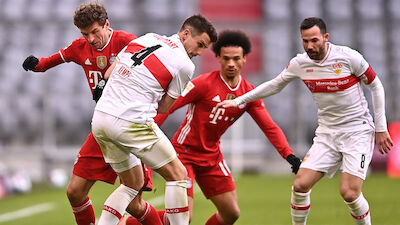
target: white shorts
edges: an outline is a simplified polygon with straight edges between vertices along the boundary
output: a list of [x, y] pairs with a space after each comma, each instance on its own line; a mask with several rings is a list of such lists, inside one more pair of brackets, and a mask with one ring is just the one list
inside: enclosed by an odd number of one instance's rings
[[364, 180], [372, 157], [374, 146], [374, 130], [362, 130], [364, 131], [346, 132], [340, 132], [326, 133], [316, 132], [316, 135], [313, 140], [314, 142], [312, 146], [304, 158], [301, 164], [300, 168], [306, 168], [325, 173], [325, 177], [332, 178], [338, 169], [355, 176], [359, 177]]
[[146, 165], [152, 169], [157, 169], [174, 160], [177, 156], [173, 147], [169, 140], [157, 125], [153, 122], [142, 124], [127, 121], [96, 110], [94, 113], [92, 121], [92, 131], [95, 138], [102, 150], [106, 162], [112, 164], [121, 164], [118, 169], [123, 171], [134, 167], [127, 161], [131, 156], [132, 154], [142, 160]]

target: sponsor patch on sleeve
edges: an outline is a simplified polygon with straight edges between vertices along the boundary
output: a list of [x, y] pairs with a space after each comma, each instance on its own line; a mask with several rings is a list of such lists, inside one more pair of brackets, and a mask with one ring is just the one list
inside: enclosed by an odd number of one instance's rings
[[189, 93], [194, 87], [194, 84], [190, 81], [189, 81], [182, 93], [182, 95], [181, 93], [182, 97], [186, 97], [184, 96]]

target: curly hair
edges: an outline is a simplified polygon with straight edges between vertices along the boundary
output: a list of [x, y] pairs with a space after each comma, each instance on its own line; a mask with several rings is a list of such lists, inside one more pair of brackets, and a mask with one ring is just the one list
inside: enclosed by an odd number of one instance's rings
[[89, 27], [96, 22], [101, 26], [104, 26], [108, 17], [106, 10], [103, 4], [96, 1], [92, 1], [94, 2], [90, 2], [82, 3], [75, 11], [74, 16], [73, 18], [75, 26], [79, 28], [87, 28]]
[[192, 32], [192, 36], [204, 33], [207, 33], [210, 38], [211, 42], [214, 43], [217, 39], [217, 34], [216, 30], [210, 21], [209, 21], [203, 16], [199, 14], [197, 14], [187, 18], [183, 23], [180, 29], [180, 31], [182, 31], [186, 29], [188, 29]]
[[243, 55], [248, 55], [251, 51], [251, 44], [249, 39], [247, 35], [243, 32], [239, 30], [223, 30], [218, 36], [218, 40], [213, 44], [212, 49], [216, 56], [219, 56], [222, 47], [226, 47], [233, 46], [242, 47], [243, 51]]

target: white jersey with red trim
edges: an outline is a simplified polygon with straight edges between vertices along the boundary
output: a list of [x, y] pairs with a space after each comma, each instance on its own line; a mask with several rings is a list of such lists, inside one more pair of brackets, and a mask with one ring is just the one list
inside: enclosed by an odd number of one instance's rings
[[138, 123], [144, 123], [153, 121], [153, 117], [157, 114], [158, 100], [159, 102], [165, 92], [172, 98], [178, 98], [188, 82], [192, 78], [195, 66], [189, 57], [177, 34], [169, 37], [163, 36], [153, 33], [149, 33], [132, 41], [118, 54], [117, 58], [118, 62], [111, 74], [102, 95], [95, 109], [125, 120]]
[[287, 67], [274, 79], [259, 86], [254, 93], [238, 97], [235, 101], [239, 104], [277, 93], [291, 81], [299, 77], [306, 85], [312, 93], [313, 98], [318, 108], [318, 120], [319, 126], [317, 130], [321, 132], [342, 131], [350, 131], [370, 129], [374, 129], [374, 125], [373, 120], [369, 112], [368, 105], [361, 86], [361, 80], [368, 84], [375, 80], [375, 75], [369, 65], [360, 53], [354, 50], [344, 46], [339, 46], [328, 42], [328, 49], [326, 55], [323, 60], [317, 61], [310, 59], [307, 53], [299, 54], [291, 60]]

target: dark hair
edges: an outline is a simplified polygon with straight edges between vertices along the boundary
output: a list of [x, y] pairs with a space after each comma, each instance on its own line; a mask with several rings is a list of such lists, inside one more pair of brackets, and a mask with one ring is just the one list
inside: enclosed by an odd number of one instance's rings
[[316, 17], [308, 17], [310, 18], [305, 18], [302, 22], [300, 26], [300, 30], [305, 30], [310, 28], [314, 26], [320, 27], [319, 28], [322, 34], [328, 33], [327, 32], [326, 25], [324, 21], [320, 18]]
[[187, 18], [182, 25], [180, 29], [180, 31], [185, 31], [183, 30], [188, 29], [192, 32], [192, 36], [199, 35], [203, 33], [207, 33], [210, 38], [211, 42], [215, 42], [217, 39], [217, 34], [216, 30], [210, 21], [209, 21], [203, 16], [199, 14], [197, 14]]
[[92, 1], [94, 2], [89, 2], [83, 3], [75, 10], [74, 17], [73, 16], [74, 24], [79, 28], [87, 28], [94, 24], [92, 23], [98, 22], [99, 26], [104, 26], [108, 17], [106, 10], [103, 4], [96, 2]]
[[221, 32], [220, 32], [218, 36], [218, 40], [213, 44], [212, 49], [216, 56], [219, 56], [222, 47], [226, 47], [233, 46], [242, 47], [243, 51], [243, 55], [247, 55], [251, 50], [251, 45], [250, 41], [248, 37], [244, 32], [237, 30], [225, 30]]

